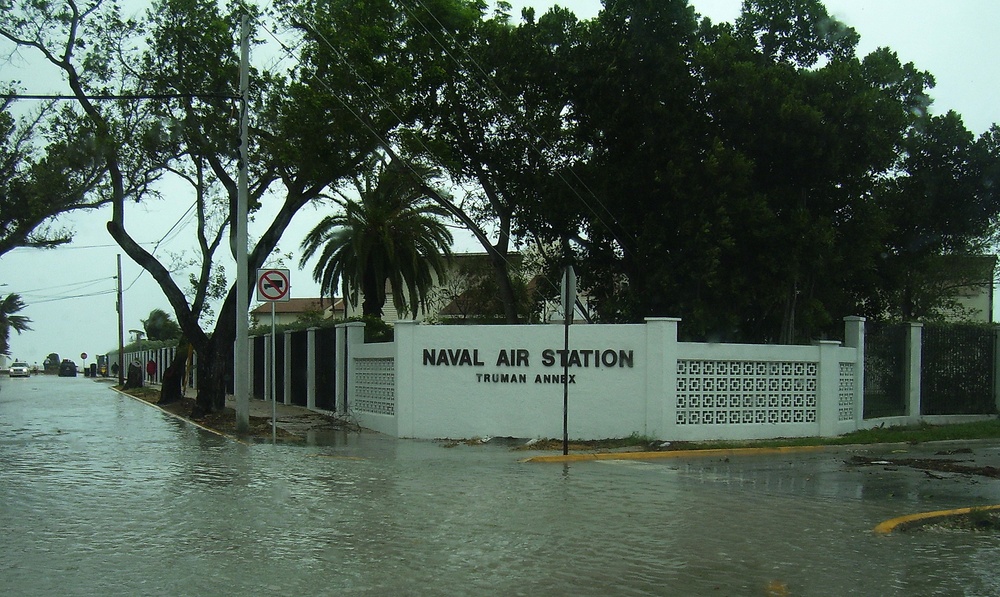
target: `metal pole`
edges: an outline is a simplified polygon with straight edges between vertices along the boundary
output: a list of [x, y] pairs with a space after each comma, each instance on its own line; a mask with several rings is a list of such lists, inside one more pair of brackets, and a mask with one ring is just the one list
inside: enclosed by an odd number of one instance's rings
[[572, 265], [567, 265], [564, 271], [562, 293], [564, 328], [563, 374], [563, 454], [568, 455], [568, 376], [569, 327], [572, 322], [576, 299], [576, 275]]
[[270, 378], [272, 409], [272, 443], [276, 443], [276, 346], [275, 323], [275, 302], [271, 301], [271, 332], [270, 363], [271, 373]]
[[568, 316], [564, 312], [564, 339], [563, 366], [563, 455], [568, 455], [568, 374], [569, 326], [570, 324]]
[[240, 143], [238, 181], [237, 213], [233, 214], [235, 239], [234, 256], [237, 268], [236, 321], [236, 337], [234, 355], [234, 386], [237, 427], [237, 433], [244, 434], [249, 433], [249, 346], [247, 312], [249, 305], [248, 279], [249, 273], [247, 252], [248, 236], [247, 228], [248, 194], [248, 87], [249, 35], [248, 16], [244, 15], [241, 22], [240, 103]]
[[124, 359], [124, 334], [123, 311], [122, 272], [121, 253], [117, 254], [117, 307], [119, 332], [118, 353], [118, 369], [119, 385], [123, 387], [125, 382]]

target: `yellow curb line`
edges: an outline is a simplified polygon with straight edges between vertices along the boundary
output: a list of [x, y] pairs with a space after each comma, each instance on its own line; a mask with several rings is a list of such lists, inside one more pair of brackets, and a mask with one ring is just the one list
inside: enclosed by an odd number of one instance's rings
[[824, 451], [831, 448], [830, 446], [787, 446], [783, 447], [711, 449], [697, 450], [677, 450], [642, 452], [626, 452], [616, 453], [610, 452], [549, 455], [529, 457], [520, 461], [533, 463], [540, 462], [549, 463], [586, 461], [593, 460], [638, 460], [693, 457], [724, 457], [750, 455], [765, 455]]
[[246, 446], [252, 446], [253, 444], [244, 441], [238, 438], [200, 424], [188, 418], [178, 415], [167, 410], [157, 404], [142, 399], [112, 387], [111, 389], [119, 394], [155, 408], [159, 410], [163, 413], [181, 421], [185, 422], [201, 429], [219, 436], [236, 442]]
[[1000, 509], [1000, 505], [990, 505], [986, 506], [980, 506], [927, 512], [907, 515], [891, 519], [883, 522], [874, 527], [874, 532], [880, 534], [887, 534], [892, 532], [901, 526], [911, 522], [969, 514], [973, 512], [996, 510]]

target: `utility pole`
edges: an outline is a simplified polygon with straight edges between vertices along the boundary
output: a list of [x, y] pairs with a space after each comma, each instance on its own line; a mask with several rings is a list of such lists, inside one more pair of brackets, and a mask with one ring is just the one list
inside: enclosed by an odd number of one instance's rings
[[234, 386], [237, 426], [237, 433], [244, 434], [249, 433], [249, 347], [247, 313], [249, 305], [249, 268], [247, 250], [248, 239], [247, 222], [248, 200], [248, 153], [249, 49], [249, 36], [248, 15], [243, 15], [241, 25], [240, 95], [240, 135], [237, 209], [235, 214], [231, 214], [235, 231], [235, 246], [233, 252], [237, 267], [236, 322], [236, 337], [234, 353]]
[[123, 311], [122, 274], [122, 268], [121, 253], [117, 254], [117, 307], [119, 334], [118, 353], [118, 369], [119, 385], [123, 386], [125, 381], [124, 358], [124, 334]]

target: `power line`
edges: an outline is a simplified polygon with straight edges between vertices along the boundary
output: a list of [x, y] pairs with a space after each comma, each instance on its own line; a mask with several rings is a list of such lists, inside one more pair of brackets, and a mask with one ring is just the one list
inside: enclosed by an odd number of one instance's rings
[[[96, 284], [101, 282], [105, 282], [109, 278], [105, 277], [60, 285], [22, 291], [17, 294], [25, 294], [50, 291], [59, 289], [84, 286]], [[112, 276], [110, 279], [115, 279]]]
[[[140, 100], [185, 99], [228, 99], [239, 100], [239, 96], [227, 94], [209, 93], [175, 93], [171, 94], [102, 94], [86, 95], [88, 99], [97, 101]], [[50, 100], [75, 101], [79, 99], [76, 95], [56, 94], [34, 94], [2, 93], [0, 97], [6, 100]]]
[[65, 300], [69, 300], [114, 294], [117, 290], [113, 289], [109, 290], [91, 293], [58, 297], [54, 297], [46, 299], [35, 299], [30, 301], [27, 306], [42, 304], [53, 302], [57, 302]]

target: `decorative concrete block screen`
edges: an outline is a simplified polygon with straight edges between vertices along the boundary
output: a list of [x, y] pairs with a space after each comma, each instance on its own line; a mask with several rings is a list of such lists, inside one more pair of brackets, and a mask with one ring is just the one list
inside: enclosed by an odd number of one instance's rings
[[[843, 361], [840, 364], [840, 372], [839, 379], [840, 383], [838, 391], [838, 422], [842, 424], [847, 423], [849, 424], [854, 421], [856, 417], [860, 417], [860, 411], [856, 412], [855, 407], [855, 392], [857, 388], [856, 372], [856, 363]], [[863, 400], [863, 393], [857, 397], [859, 400]]]
[[395, 380], [394, 359], [390, 357], [365, 357], [355, 359], [355, 378], [356, 384], [353, 408], [356, 413], [380, 415], [395, 415]]
[[[397, 321], [394, 344], [364, 345], [357, 334], [347, 341], [349, 379], [347, 406], [361, 425], [404, 438], [464, 438], [494, 436], [557, 438], [562, 436], [564, 379], [568, 390], [568, 433], [575, 440], [639, 435], [664, 440], [747, 439], [799, 436], [835, 435], [856, 429], [860, 414], [859, 355], [864, 351], [827, 341], [808, 346], [777, 346], [687, 343], [677, 342], [678, 319], [659, 318], [635, 325], [572, 325], [566, 351], [561, 325], [510, 326], [429, 326]], [[863, 342], [862, 320], [855, 318], [848, 322], [848, 341]]]
[[817, 419], [818, 388], [817, 383], [817, 363], [781, 361], [777, 362], [724, 360], [699, 360], [677, 359], [677, 374], [676, 425], [717, 425], [799, 423], [815, 423]]
[[857, 349], [840, 347], [838, 342], [819, 342], [811, 346], [791, 346], [685, 343], [677, 343], [675, 398], [672, 437], [687, 439], [756, 439], [837, 434], [854, 430], [859, 389], [854, 374]]

